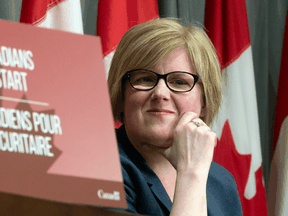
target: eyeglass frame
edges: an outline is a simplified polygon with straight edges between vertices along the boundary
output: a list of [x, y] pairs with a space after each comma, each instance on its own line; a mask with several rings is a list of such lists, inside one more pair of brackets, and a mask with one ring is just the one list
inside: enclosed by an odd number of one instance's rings
[[[146, 69], [135, 69], [126, 72], [122, 79], [128, 79], [131, 86], [133, 88], [140, 91], [149, 91], [155, 88], [157, 85], [160, 79], [163, 78], [168, 89], [174, 92], [181, 93], [187, 92], [191, 91], [194, 87], [196, 83], [201, 81], [201, 78], [197, 75], [188, 72], [182, 71], [173, 71], [166, 74], [159, 74], [153, 71]], [[152, 88], [146, 89], [138, 89], [133, 86], [130, 80], [130, 74], [135, 71], [138, 71], [141, 70], [154, 73], [157, 77], [157, 79], [154, 86]], [[194, 84], [192, 85], [191, 89], [184, 91], [179, 91], [171, 89], [167, 83], [167, 77], [169, 74], [178, 73], [180, 73], [178, 72], [188, 74], [192, 76], [193, 76], [194, 80]]]

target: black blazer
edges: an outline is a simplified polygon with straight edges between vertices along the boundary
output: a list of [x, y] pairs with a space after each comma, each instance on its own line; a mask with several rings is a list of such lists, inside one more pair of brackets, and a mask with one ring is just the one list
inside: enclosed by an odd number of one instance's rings
[[[129, 212], [147, 215], [155, 215], [160, 216], [169, 215], [172, 207], [172, 203], [161, 182], [157, 176], [146, 163], [144, 159], [138, 151], [133, 146], [130, 142], [126, 134], [124, 124], [118, 129], [116, 131], [119, 151], [125, 190], [127, 203], [128, 207], [126, 211]], [[241, 216], [243, 215], [240, 201], [235, 180], [231, 174], [226, 169], [214, 162], [212, 162], [209, 173], [207, 185], [207, 208], [209, 216], [219, 216], [223, 215]]]

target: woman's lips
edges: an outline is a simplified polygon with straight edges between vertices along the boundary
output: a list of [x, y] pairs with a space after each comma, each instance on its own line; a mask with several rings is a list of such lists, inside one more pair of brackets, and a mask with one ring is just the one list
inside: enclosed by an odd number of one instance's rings
[[149, 112], [147, 113], [154, 115], [167, 115], [175, 113], [174, 112], [170, 110], [162, 109], [150, 109], [146, 111]]

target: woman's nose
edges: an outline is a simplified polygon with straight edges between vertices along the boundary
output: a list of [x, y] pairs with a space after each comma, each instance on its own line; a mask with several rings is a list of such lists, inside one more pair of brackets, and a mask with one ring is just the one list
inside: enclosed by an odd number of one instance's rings
[[153, 91], [152, 96], [153, 99], [158, 99], [169, 100], [170, 98], [170, 90], [167, 86], [164, 79], [160, 79], [157, 84], [152, 91]]

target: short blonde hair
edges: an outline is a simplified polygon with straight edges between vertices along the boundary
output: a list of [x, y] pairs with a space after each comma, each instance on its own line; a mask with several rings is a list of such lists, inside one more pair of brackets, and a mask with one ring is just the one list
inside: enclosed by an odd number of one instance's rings
[[182, 26], [179, 22], [174, 19], [161, 18], [157, 20], [152, 20], [132, 27], [122, 38], [116, 50], [113, 58], [111, 64], [108, 77], [108, 84], [113, 114], [115, 121], [122, 122], [124, 106], [124, 101], [122, 89], [122, 79], [127, 71], [135, 69], [149, 69], [170, 52], [179, 47], [184, 47], [189, 53], [193, 67], [197, 72], [201, 79], [203, 84], [204, 97], [204, 101], [207, 110], [206, 115], [201, 119], [209, 126], [217, 114], [222, 101], [221, 88], [221, 71], [219, 61], [212, 43], [206, 33], [200, 28], [191, 25], [187, 27]]

